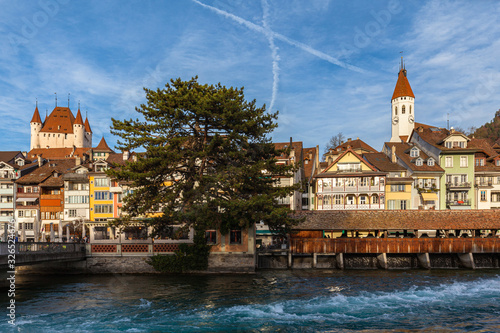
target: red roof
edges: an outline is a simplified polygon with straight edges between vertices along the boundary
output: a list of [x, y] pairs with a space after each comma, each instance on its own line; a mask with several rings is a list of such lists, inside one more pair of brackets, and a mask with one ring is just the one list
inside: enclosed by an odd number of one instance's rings
[[58, 160], [65, 159], [71, 157], [84, 157], [84, 154], [89, 154], [90, 148], [37, 148], [31, 150], [28, 154], [28, 158], [33, 159], [37, 158], [38, 154], [42, 156], [42, 158], [53, 160]]
[[398, 74], [398, 78], [392, 98], [391, 100], [392, 100], [399, 97], [408, 96], [414, 98], [415, 98], [408, 80], [406, 76], [406, 71], [405, 69], [401, 69]]
[[74, 116], [69, 108], [65, 107], [56, 107], [46, 119], [43, 127], [41, 132], [62, 133], [73, 133], [73, 125], [75, 121]]
[[105, 152], [113, 152], [113, 151], [107, 144], [103, 136], [100, 142], [96, 148], [94, 148], [94, 151]]
[[38, 107], [36, 107], [32, 118], [31, 123], [40, 123], [40, 124], [42, 123], [40, 115], [38, 109]]
[[74, 124], [83, 125], [84, 125], [82, 117], [80, 111], [80, 110], [79, 108], [77, 114]]
[[85, 124], [85, 131], [88, 132], [92, 133], [88, 119], [87, 117], [85, 120], [84, 126]]

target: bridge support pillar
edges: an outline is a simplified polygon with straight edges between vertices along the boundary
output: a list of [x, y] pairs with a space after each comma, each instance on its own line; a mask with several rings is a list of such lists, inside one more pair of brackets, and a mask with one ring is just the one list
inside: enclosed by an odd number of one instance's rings
[[475, 269], [475, 267], [473, 255], [472, 253], [466, 253], [462, 254], [458, 254], [458, 256], [462, 264], [467, 268], [471, 269]]
[[377, 254], [377, 258], [379, 266], [383, 269], [388, 269], [387, 257], [386, 253], [382, 253], [378, 255]]
[[336, 257], [337, 268], [343, 270], [344, 268], [344, 262], [343, 253], [338, 253], [337, 252]]
[[313, 255], [312, 268], [316, 268], [317, 266], [317, 253], [313, 253]]
[[418, 261], [421, 267], [425, 268], [426, 269], [431, 269], [430, 258], [429, 253], [423, 253], [417, 255]]

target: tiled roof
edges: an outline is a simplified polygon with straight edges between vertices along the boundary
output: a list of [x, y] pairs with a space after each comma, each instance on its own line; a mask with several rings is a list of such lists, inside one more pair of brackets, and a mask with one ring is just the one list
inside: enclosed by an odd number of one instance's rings
[[94, 151], [99, 152], [110, 152], [110, 153], [114, 152], [107, 144], [103, 136], [97, 147], [93, 149]]
[[398, 79], [395, 88], [394, 92], [391, 99], [392, 100], [399, 97], [407, 96], [415, 98], [415, 97], [412, 90], [408, 80], [406, 76], [406, 71], [405, 69], [401, 69], [398, 74]]
[[412, 137], [416, 134], [422, 139], [426, 142], [433, 146], [438, 148], [442, 151], [459, 152], [474, 152], [477, 150], [474, 148], [460, 148], [456, 147], [452, 148], [447, 148], [442, 142], [451, 135], [462, 135], [466, 137], [463, 133], [455, 131], [453, 133], [448, 130], [444, 128], [431, 127], [427, 125], [421, 126], [421, 124], [416, 124], [413, 132], [412, 133]]
[[88, 132], [92, 133], [92, 131], [87, 117], [85, 120], [84, 126], [85, 124], [85, 131]]
[[[304, 148], [303, 151], [303, 160], [304, 158], [303, 164], [304, 172], [306, 179], [308, 179], [313, 176], [314, 176], [312, 173], [314, 164], [316, 157], [316, 148]], [[316, 173], [318, 169], [317, 170], [318, 165], [316, 168]], [[306, 162], [307, 159], [307, 164]]]
[[367, 153], [363, 154], [363, 156], [368, 162], [374, 166], [380, 171], [388, 172], [393, 171], [406, 171], [406, 169], [396, 163], [392, 163], [387, 156], [383, 153]]
[[305, 221], [294, 227], [295, 230], [367, 230], [416, 229], [425, 230], [448, 229], [500, 229], [500, 210], [464, 210], [460, 211], [448, 210], [437, 211], [423, 210], [378, 210], [356, 211], [347, 211], [298, 211], [293, 215], [298, 218], [305, 217]]
[[38, 109], [38, 107], [36, 107], [32, 118], [31, 123], [40, 123], [40, 124], [42, 123], [40, 115]]
[[[292, 146], [291, 147], [295, 150], [295, 154], [296, 156], [300, 156], [300, 152], [301, 152], [303, 148], [303, 144], [300, 140], [299, 142], [292, 142]], [[282, 142], [278, 143], [274, 143], [276, 151], [277, 150], [281, 150], [289, 148], [290, 146], [290, 142]]]
[[129, 158], [126, 160], [123, 159], [123, 153], [110, 153], [106, 160], [106, 162], [110, 163], [111, 164], [125, 164], [125, 162], [130, 161], [130, 162], [134, 160], [135, 153], [133, 152], [129, 154]]
[[[326, 171], [343, 158], [347, 153], [351, 153], [356, 157], [358, 158], [361, 163], [363, 163], [370, 168], [373, 172], [377, 172], [378, 170], [366, 160], [364, 159], [350, 148], [349, 148], [345, 151], [339, 156], [331, 163], [319, 174], [318, 173], [317, 177], [325, 177], [333, 173], [338, 173], [336, 172]], [[347, 175], [347, 173], [343, 172], [342, 173], [343, 175]], [[368, 171], [363, 171], [364, 174]]]
[[475, 148], [482, 151], [483, 152], [489, 156], [487, 157], [494, 157], [498, 155], [498, 154], [493, 147], [493, 144], [487, 139], [483, 139], [473, 138], [468, 142], [467, 146], [471, 148]]
[[73, 133], [73, 125], [75, 121], [74, 116], [69, 108], [65, 107], [56, 107], [46, 119], [43, 126], [41, 132], [60, 133], [68, 134], [69, 133]]
[[[418, 166], [412, 161], [416, 158], [410, 157], [410, 150], [414, 145], [407, 143], [400, 143], [386, 142], [385, 145], [390, 153], [392, 150], [392, 146], [396, 147], [396, 156], [413, 171], [416, 172], [420, 171], [427, 172], [445, 172], [438, 164], [439, 161], [435, 161], [434, 165], [430, 166], [425, 162], [424, 162], [422, 166]], [[419, 149], [419, 155], [424, 161], [427, 161], [429, 157], [425, 152]]]
[[77, 116], [76, 116], [74, 124], [83, 125], [84, 125], [80, 110], [81, 109], [78, 109]]
[[47, 148], [37, 148], [31, 150], [28, 154], [28, 158], [35, 159], [39, 154], [45, 159], [56, 160], [65, 159], [71, 157], [84, 157], [84, 155], [89, 155], [90, 148]]
[[21, 155], [23, 154], [19, 151], [0, 151], [0, 161], [2, 161], [7, 163], [14, 162], [14, 160], [19, 154]]
[[[62, 180], [61, 174], [62, 175], [67, 172], [71, 172], [71, 169], [76, 165], [76, 161], [73, 159], [68, 159], [64, 160], [51, 161], [47, 163], [30, 173], [16, 180], [16, 183], [23, 184], [42, 184], [51, 186], [54, 184], [58, 185]], [[53, 173], [56, 171], [60, 176], [58, 177], [53, 177]], [[55, 178], [55, 180], [49, 180], [49, 178]]]
[[335, 151], [338, 151], [338, 148], [341, 148], [342, 152], [348, 149], [348, 147], [352, 148], [354, 150], [363, 149], [361, 150], [366, 150], [366, 152], [377, 152], [377, 150], [376, 150], [358, 138], [359, 139], [353, 140], [349, 140], [334, 148]]

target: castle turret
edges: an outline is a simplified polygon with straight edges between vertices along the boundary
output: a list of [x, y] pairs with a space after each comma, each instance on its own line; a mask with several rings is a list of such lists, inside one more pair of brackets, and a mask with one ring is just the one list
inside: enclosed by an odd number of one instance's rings
[[396, 85], [391, 101], [391, 123], [392, 129], [390, 142], [406, 142], [413, 131], [415, 118], [414, 117], [414, 99], [415, 97], [413, 93], [407, 77], [407, 72], [403, 62], [403, 58], [401, 58], [401, 64]]
[[73, 124], [74, 144], [75, 148], [80, 148], [84, 147], [85, 127], [84, 123], [83, 122], [81, 114], [80, 109], [78, 109], [77, 115]]
[[84, 125], [85, 129], [85, 135], [84, 146], [87, 147], [92, 147], [92, 131], [89, 124], [88, 117], [86, 117]]
[[40, 115], [38, 109], [37, 104], [32, 118], [32, 119], [30, 123], [31, 130], [30, 135], [30, 150], [37, 148], [40, 148], [40, 143], [39, 134], [42, 128], [42, 123]]

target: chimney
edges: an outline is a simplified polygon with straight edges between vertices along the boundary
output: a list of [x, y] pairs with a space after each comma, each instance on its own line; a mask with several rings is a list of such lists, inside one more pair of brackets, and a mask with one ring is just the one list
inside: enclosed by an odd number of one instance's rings
[[348, 137], [347, 142], [350, 142], [352, 139], [353, 138], [349, 138]]
[[43, 163], [41, 155], [37, 155], [38, 162], [38, 166], [40, 167], [44, 164]]
[[129, 159], [129, 151], [123, 151], [123, 160], [126, 161]]
[[81, 165], [82, 162], [80, 157], [79, 156], [75, 156], [75, 165], [77, 166]]
[[454, 133], [455, 131], [454, 127], [451, 127], [450, 130], [451, 133]]
[[393, 163], [397, 163], [396, 151], [396, 147], [393, 145], [391, 148], [391, 162]]

